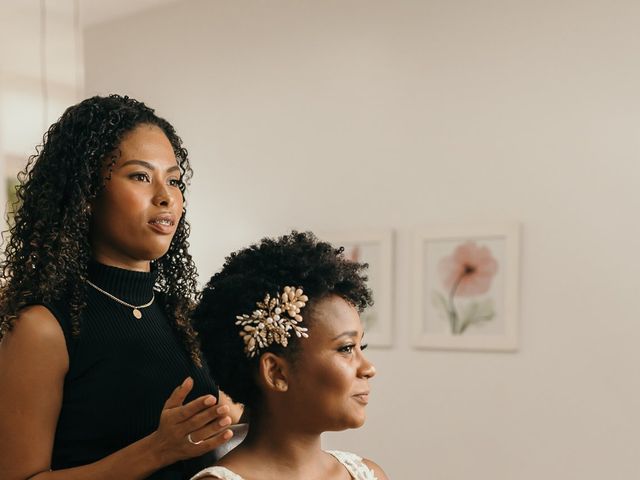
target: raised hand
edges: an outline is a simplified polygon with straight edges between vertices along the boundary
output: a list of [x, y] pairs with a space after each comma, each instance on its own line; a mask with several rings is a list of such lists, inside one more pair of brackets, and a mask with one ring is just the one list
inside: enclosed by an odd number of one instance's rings
[[180, 386], [175, 389], [165, 403], [161, 416], [158, 429], [152, 435], [162, 462], [167, 465], [190, 458], [199, 456], [211, 451], [225, 443], [233, 436], [233, 432], [227, 428], [232, 422], [227, 405], [217, 405], [217, 399], [212, 395], [205, 395], [183, 405], [184, 400], [193, 387], [193, 381], [189, 376]]

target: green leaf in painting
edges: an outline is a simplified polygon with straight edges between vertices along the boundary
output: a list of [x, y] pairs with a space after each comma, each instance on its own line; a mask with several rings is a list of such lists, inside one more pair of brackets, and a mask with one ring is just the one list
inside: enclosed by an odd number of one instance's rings
[[462, 324], [460, 328], [460, 333], [462, 333], [471, 325], [485, 323], [491, 321], [495, 316], [495, 312], [492, 298], [488, 298], [478, 302], [471, 302], [463, 308], [462, 319]]

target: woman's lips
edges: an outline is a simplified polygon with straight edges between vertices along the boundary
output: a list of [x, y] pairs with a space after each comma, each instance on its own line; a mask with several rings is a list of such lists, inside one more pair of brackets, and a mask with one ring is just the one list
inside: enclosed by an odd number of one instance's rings
[[368, 404], [369, 394], [369, 392], [365, 392], [367, 393], [362, 393], [354, 395], [354, 399], [360, 403], [365, 405]]
[[163, 234], [170, 234], [174, 232], [175, 228], [175, 221], [171, 217], [167, 216], [161, 216], [153, 219], [148, 222], [148, 224], [152, 229], [158, 233]]

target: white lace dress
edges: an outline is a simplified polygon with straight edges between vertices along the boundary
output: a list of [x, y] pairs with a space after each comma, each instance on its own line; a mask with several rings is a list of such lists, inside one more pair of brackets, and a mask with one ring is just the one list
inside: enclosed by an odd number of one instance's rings
[[[340, 463], [344, 465], [354, 480], [377, 480], [374, 472], [365, 465], [361, 457], [353, 453], [338, 451], [326, 451], [337, 459]], [[223, 466], [214, 466], [203, 470], [191, 478], [191, 480], [199, 480], [206, 476], [214, 476], [222, 480], [245, 480], [241, 477]]]

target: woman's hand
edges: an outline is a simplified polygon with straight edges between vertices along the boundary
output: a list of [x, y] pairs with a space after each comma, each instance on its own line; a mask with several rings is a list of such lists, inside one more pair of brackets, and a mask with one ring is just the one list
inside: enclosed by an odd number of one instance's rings
[[184, 400], [193, 387], [193, 380], [189, 377], [180, 386], [175, 389], [165, 403], [161, 416], [158, 429], [151, 436], [162, 464], [167, 465], [190, 458], [199, 456], [211, 451], [225, 443], [233, 436], [233, 432], [227, 428], [232, 422], [229, 412], [229, 405], [218, 405], [216, 398], [212, 395], [203, 396], [183, 405]]

